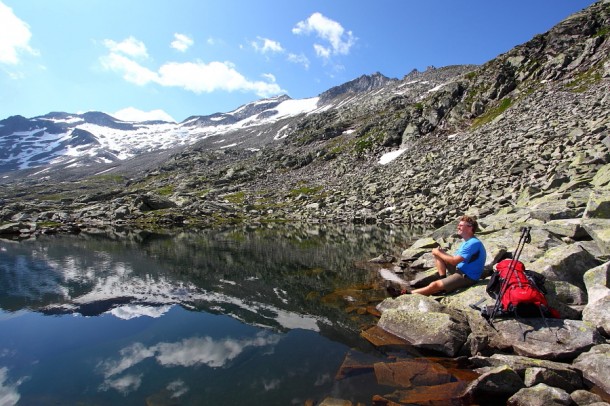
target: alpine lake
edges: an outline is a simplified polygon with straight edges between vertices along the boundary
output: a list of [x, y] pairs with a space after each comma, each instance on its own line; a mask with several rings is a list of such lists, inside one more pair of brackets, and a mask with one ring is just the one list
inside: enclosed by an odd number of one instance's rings
[[387, 297], [384, 283], [378, 275], [379, 265], [368, 261], [383, 253], [398, 254], [422, 233], [404, 227], [349, 225], [344, 226], [279, 224], [199, 231], [155, 232], [117, 229], [68, 235], [50, 235], [22, 241], [0, 240], [0, 405], [315, 405], [329, 398], [348, 400], [355, 404], [370, 405], [374, 395], [388, 396], [400, 389], [378, 377], [374, 365], [399, 359], [423, 359], [408, 349], [376, 346], [361, 333], [376, 325], [375, 305]]

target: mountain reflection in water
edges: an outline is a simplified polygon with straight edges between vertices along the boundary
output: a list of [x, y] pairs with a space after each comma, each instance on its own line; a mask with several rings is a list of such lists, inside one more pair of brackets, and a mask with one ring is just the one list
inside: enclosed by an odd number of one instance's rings
[[414, 237], [410, 230], [362, 226], [284, 226], [160, 234], [130, 231], [44, 237], [34, 241], [0, 241], [0, 398], [6, 405], [85, 404], [161, 404], [304, 404], [308, 398], [318, 403], [328, 395], [368, 404], [376, 389], [357, 380], [335, 380], [347, 353], [356, 348], [364, 353], [373, 350], [358, 334], [368, 320], [345, 309], [383, 298], [382, 292], [370, 288], [376, 275], [367, 268], [367, 260], [384, 252], [396, 252]]

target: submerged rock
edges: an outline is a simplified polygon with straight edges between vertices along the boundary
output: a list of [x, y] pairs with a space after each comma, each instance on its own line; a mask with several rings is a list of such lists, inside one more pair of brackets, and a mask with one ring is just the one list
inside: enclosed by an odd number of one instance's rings
[[525, 386], [522, 380], [516, 372], [507, 366], [500, 366], [487, 371], [469, 385], [462, 394], [462, 398], [469, 400], [475, 403], [484, 404], [501, 404], [513, 394]]

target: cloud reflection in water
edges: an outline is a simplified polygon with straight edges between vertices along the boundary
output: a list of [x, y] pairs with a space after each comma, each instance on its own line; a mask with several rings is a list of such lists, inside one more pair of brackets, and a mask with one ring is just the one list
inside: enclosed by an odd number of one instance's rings
[[[262, 347], [275, 345], [281, 340], [279, 335], [262, 332], [252, 338], [238, 340], [231, 338], [216, 340], [209, 336], [187, 338], [174, 343], [164, 342], [148, 347], [141, 343], [135, 343], [120, 350], [120, 359], [109, 359], [98, 363], [98, 369], [105, 379], [99, 390], [115, 389], [125, 395], [131, 391], [138, 389], [142, 380], [142, 375], [125, 375], [119, 378], [117, 376], [145, 360], [153, 357], [159, 365], [166, 367], [192, 367], [200, 365], [206, 365], [212, 368], [224, 367], [230, 361], [236, 358], [246, 349], [252, 347]], [[169, 391], [182, 394], [188, 391], [183, 382], [175, 381], [168, 386]]]
[[19, 401], [21, 397], [18, 391], [18, 387], [26, 378], [21, 378], [18, 382], [14, 383], [9, 382], [8, 377], [8, 368], [4, 367], [0, 367], [0, 405], [7, 406], [12, 406], [16, 405]]

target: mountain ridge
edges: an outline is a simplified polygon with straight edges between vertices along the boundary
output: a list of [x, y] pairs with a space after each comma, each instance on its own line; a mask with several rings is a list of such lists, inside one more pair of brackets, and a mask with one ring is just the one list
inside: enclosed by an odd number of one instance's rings
[[[282, 137], [275, 128], [273, 138], [263, 137], [255, 130], [240, 137], [241, 141], [236, 141], [229, 134], [258, 127], [265, 124], [331, 108], [333, 104], [349, 103], [349, 97], [357, 97], [388, 85], [399, 83], [399, 79], [390, 79], [378, 73], [371, 75], [363, 75], [349, 82], [332, 88], [313, 98], [296, 100], [286, 95], [251, 102], [226, 113], [215, 113], [204, 116], [191, 116], [179, 123], [156, 121], [133, 122], [120, 120], [106, 113], [93, 111], [80, 114], [53, 112], [28, 119], [22, 116], [13, 116], [0, 121], [0, 173], [24, 169], [47, 169], [46, 173], [60, 171], [69, 167], [88, 166], [96, 163], [120, 165], [120, 161], [145, 153], [153, 153], [194, 144], [206, 138], [221, 135], [228, 140], [225, 145], [243, 144], [250, 135], [248, 148], [259, 148]], [[31, 151], [31, 155], [8, 154], [9, 149], [15, 152]], [[70, 137], [80, 135], [79, 141], [71, 141]], [[160, 138], [159, 133], [165, 134]], [[216, 147], [211, 143], [210, 148]]]
[[[365, 75], [310, 99], [271, 101], [262, 111], [253, 104], [232, 111], [251, 114], [230, 125], [217, 124], [227, 113], [217, 113], [207, 127], [180, 128], [184, 132], [159, 131], [153, 134], [168, 147], [164, 150], [131, 139], [134, 155], [112, 160], [122, 149], [111, 146], [109, 134], [105, 150], [111, 162], [77, 167], [71, 162], [3, 173], [1, 195], [9, 204], [3, 211], [3, 218], [11, 219], [23, 210], [9, 205], [20, 192], [39, 200], [50, 193], [41, 182], [52, 179], [63, 184], [52, 192], [68, 205], [66, 214], [87, 222], [159, 222], [171, 224], [215, 224], [219, 222], [298, 220], [303, 221], [340, 221], [444, 224], [457, 215], [466, 211], [483, 215], [514, 207], [531, 197], [549, 195], [575, 182], [584, 194], [596, 173], [610, 160], [605, 141], [609, 126], [610, 102], [606, 91], [610, 75], [610, 3], [602, 0], [564, 20], [555, 27], [481, 65], [431, 67], [422, 72], [412, 71], [400, 79], [390, 79], [380, 74]], [[105, 186], [104, 200], [94, 196], [102, 187], [89, 176], [102, 174], [114, 180]], [[99, 200], [99, 207], [83, 212], [82, 203]], [[514, 162], [505, 156], [515, 150], [520, 158]], [[93, 134], [94, 126], [80, 128]]]

